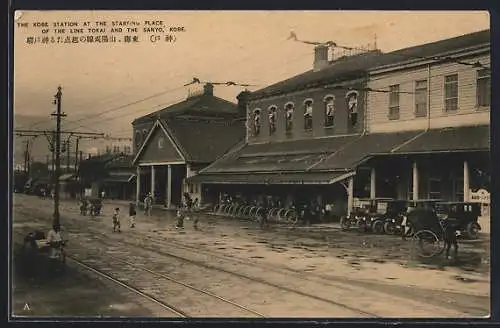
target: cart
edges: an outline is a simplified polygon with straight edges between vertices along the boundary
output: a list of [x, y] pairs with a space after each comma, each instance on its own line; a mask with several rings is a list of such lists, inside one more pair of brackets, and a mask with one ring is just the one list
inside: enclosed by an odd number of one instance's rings
[[407, 220], [411, 225], [414, 231], [412, 242], [412, 254], [416, 254], [420, 257], [428, 258], [438, 256], [442, 254], [445, 248], [445, 242], [446, 234], [449, 233], [449, 228], [454, 234], [456, 230], [456, 220], [444, 218], [440, 218], [433, 206], [426, 206], [428, 207], [414, 209], [407, 214]]
[[102, 210], [102, 199], [100, 198], [89, 198], [88, 201], [90, 206], [89, 207], [89, 211], [91, 216], [98, 216], [101, 214]]
[[[59, 242], [49, 242], [46, 238], [45, 232], [40, 231], [35, 231], [29, 233], [25, 236], [22, 249], [24, 253], [28, 253], [38, 255], [42, 255], [48, 258], [51, 262], [55, 263], [66, 264], [66, 258], [65, 245], [67, 244], [67, 240], [63, 240]], [[51, 249], [54, 248], [57, 250], [54, 257], [50, 257]]]

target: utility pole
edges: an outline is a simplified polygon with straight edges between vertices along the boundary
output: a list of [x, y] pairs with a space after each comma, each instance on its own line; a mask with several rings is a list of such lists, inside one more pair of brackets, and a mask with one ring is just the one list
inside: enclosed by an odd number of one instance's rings
[[66, 172], [69, 173], [70, 171], [70, 158], [71, 154], [70, 147], [70, 141], [68, 137], [68, 140], [66, 142], [65, 153], [66, 151]]
[[29, 140], [26, 140], [25, 143], [26, 149], [25, 147], [24, 156], [24, 173], [26, 174], [28, 173], [28, 169], [29, 153]]
[[57, 106], [56, 112], [51, 114], [51, 115], [56, 117], [55, 154], [55, 176], [54, 174], [55, 181], [55, 185], [54, 192], [55, 190], [54, 201], [54, 205], [53, 224], [59, 227], [60, 223], [59, 203], [60, 191], [60, 180], [59, 182], [60, 174], [60, 165], [61, 131], [61, 117], [67, 117], [65, 113], [61, 112], [62, 88], [63, 87], [59, 86], [54, 101]]
[[[78, 171], [78, 164], [79, 146], [79, 142], [81, 138], [82, 137], [78, 137], [76, 138], [75, 151], [75, 160], [74, 167], [75, 175]], [[81, 157], [80, 160], [81, 162]]]

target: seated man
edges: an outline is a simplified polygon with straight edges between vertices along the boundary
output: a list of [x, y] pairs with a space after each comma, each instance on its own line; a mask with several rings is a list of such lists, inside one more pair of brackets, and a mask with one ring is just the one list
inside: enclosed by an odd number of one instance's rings
[[61, 252], [61, 248], [63, 240], [60, 231], [60, 226], [58, 225], [53, 225], [51, 231], [50, 229], [47, 235], [47, 242], [51, 248], [50, 251], [50, 258], [54, 259], [59, 257]]

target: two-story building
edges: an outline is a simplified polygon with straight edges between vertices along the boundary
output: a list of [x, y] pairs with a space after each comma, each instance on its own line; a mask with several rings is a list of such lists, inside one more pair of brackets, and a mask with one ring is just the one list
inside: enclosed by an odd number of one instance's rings
[[491, 97], [490, 40], [490, 31], [486, 30], [458, 37], [440, 41], [387, 54], [387, 60], [381, 65], [370, 69], [369, 88], [389, 90], [388, 93], [369, 93], [367, 101], [367, 129], [369, 133], [414, 133], [414, 137], [404, 144], [391, 150], [388, 154], [373, 159], [369, 166], [381, 172], [381, 178], [397, 182], [381, 194], [408, 199], [441, 199], [453, 201], [469, 201], [471, 192], [475, 192], [481, 189], [489, 190], [490, 170], [489, 156], [490, 142], [490, 101]]
[[186, 184], [184, 179], [194, 175], [225, 153], [236, 144], [245, 138], [245, 108], [244, 103], [247, 92], [243, 91], [238, 97], [239, 105], [215, 96], [213, 84], [206, 84], [201, 92], [190, 93], [187, 99], [163, 109], [136, 119], [132, 122], [134, 133], [134, 158], [132, 162], [136, 169], [136, 202], [142, 201], [147, 193], [154, 195], [155, 202], [169, 207], [180, 203], [182, 199], [182, 193], [186, 191], [199, 198], [201, 190], [198, 184]]
[[[455, 192], [450, 191], [450, 184], [440, 183], [435, 188], [436, 175], [429, 173], [432, 179], [424, 178], [429, 166], [437, 168], [433, 163], [433, 157], [444, 163], [462, 166], [463, 172], [470, 172], [471, 164], [484, 174], [489, 171], [486, 159], [489, 153], [489, 114], [485, 103], [489, 103], [489, 78], [485, 71], [475, 66], [476, 61], [486, 66], [489, 62], [489, 32], [485, 31], [384, 54], [374, 51], [329, 62], [325, 47], [316, 47], [314, 66], [312, 70], [255, 92], [251, 95], [247, 111], [247, 140], [189, 180], [203, 184], [205, 201], [217, 202], [220, 194], [228, 194], [240, 198], [245, 202], [264, 202], [271, 196], [285, 206], [315, 201], [323, 205], [327, 203], [333, 204], [339, 216], [352, 210], [354, 197], [374, 197], [413, 198], [413, 194], [426, 198], [458, 199], [470, 182], [469, 173], [452, 179]], [[436, 188], [444, 191], [439, 194], [434, 193]], [[417, 183], [408, 185], [414, 178]]]
[[[247, 140], [191, 179], [203, 184], [204, 201], [217, 202], [220, 194], [228, 194], [250, 203], [279, 203], [285, 206], [299, 206], [305, 204], [334, 204], [340, 215], [346, 211], [355, 194], [364, 191], [367, 177], [359, 178], [356, 185], [352, 177], [356, 174], [356, 170], [344, 165], [324, 165], [329, 159], [348, 145], [362, 137], [366, 131], [365, 104], [367, 97], [367, 70], [381, 61], [384, 57], [380, 51], [374, 50], [347, 57], [342, 57], [332, 61], [328, 59], [328, 46], [317, 46], [315, 50], [315, 57], [312, 70], [252, 93], [247, 108]], [[350, 164], [352, 159], [343, 158]]]

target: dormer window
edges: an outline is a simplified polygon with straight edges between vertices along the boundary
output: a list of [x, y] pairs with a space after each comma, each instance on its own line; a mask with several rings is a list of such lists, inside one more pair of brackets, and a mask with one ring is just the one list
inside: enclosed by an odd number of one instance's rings
[[350, 124], [353, 128], [357, 123], [358, 113], [358, 92], [356, 91], [351, 91], [346, 94], [346, 99], [348, 107], [348, 111]]
[[261, 110], [259, 109], [255, 109], [253, 112], [253, 132], [255, 136], [260, 134], [260, 129], [261, 123], [260, 118], [261, 120]]
[[304, 129], [307, 130], [312, 130], [313, 126], [312, 113], [313, 115], [313, 100], [311, 99], [306, 99], [304, 102]]
[[271, 106], [268, 108], [269, 122], [269, 134], [271, 135], [275, 133], [276, 131], [276, 117], [277, 107], [275, 106]]
[[293, 127], [293, 118], [294, 104], [290, 102], [290, 103], [285, 104], [285, 128], [286, 132], [291, 132]]
[[328, 95], [323, 98], [324, 103], [325, 112], [324, 123], [325, 127], [333, 127], [334, 125], [335, 111], [335, 96], [331, 95]]

